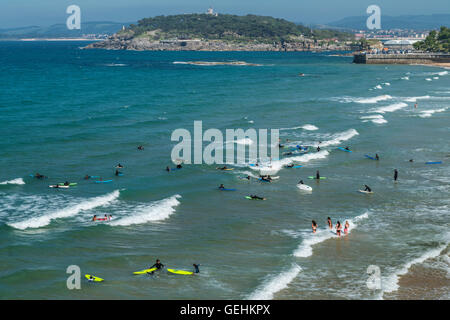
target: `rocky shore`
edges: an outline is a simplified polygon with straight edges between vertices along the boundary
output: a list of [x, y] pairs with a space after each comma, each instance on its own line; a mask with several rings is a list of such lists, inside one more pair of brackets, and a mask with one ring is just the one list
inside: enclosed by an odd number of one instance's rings
[[304, 41], [279, 43], [264, 43], [255, 41], [249, 42], [238, 42], [218, 40], [191, 39], [187, 40], [156, 40], [146, 37], [138, 37], [122, 36], [116, 34], [106, 40], [90, 44], [84, 48], [87, 49], [127, 50], [144, 51], [323, 51], [346, 50], [351, 50], [348, 45], [338, 43], [330, 44], [323, 42], [315, 42], [310, 39], [305, 39]]

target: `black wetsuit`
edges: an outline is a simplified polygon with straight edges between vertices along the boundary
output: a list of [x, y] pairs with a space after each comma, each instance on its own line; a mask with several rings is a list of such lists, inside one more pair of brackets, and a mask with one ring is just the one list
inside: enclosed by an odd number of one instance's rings
[[363, 191], [366, 191], [371, 192], [371, 188], [366, 185], [365, 186], [365, 190]]
[[199, 273], [200, 272], [199, 269], [199, 265], [194, 264], [194, 266], [193, 264], [195, 271], [194, 269], [194, 273]]
[[397, 181], [398, 177], [398, 172], [396, 169], [394, 172], [394, 181]]
[[250, 196], [252, 197], [250, 198], [255, 199], [263, 200], [264, 199], [255, 195]]
[[150, 269], [155, 268], [155, 267], [159, 270], [165, 266], [161, 263], [155, 263], [154, 265], [150, 267]]

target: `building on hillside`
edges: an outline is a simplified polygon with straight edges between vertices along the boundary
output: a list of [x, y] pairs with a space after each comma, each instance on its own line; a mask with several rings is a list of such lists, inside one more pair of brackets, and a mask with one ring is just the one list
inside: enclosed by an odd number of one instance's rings
[[213, 8], [211, 7], [207, 10], [206, 14], [216, 16], [218, 16], [218, 13], [214, 12]]
[[414, 49], [413, 44], [418, 41], [416, 40], [391, 40], [384, 42], [384, 47], [389, 49], [390, 50], [412, 50]]

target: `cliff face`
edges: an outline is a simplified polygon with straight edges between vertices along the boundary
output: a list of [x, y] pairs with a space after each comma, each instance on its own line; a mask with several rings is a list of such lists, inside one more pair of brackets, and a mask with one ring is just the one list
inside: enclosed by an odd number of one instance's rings
[[218, 40], [154, 40], [149, 38], [114, 35], [107, 40], [90, 44], [85, 48], [92, 49], [122, 50], [149, 51], [311, 51], [334, 50], [350, 50], [350, 46], [339, 44], [334, 44], [330, 45], [326, 44], [322, 45], [306, 38], [305, 41], [281, 43], [277, 42], [271, 43], [245, 42], [237, 42]]

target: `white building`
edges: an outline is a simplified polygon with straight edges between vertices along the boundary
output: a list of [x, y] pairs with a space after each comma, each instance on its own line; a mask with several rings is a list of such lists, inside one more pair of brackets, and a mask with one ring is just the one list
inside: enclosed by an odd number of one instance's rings
[[207, 10], [206, 14], [216, 16], [218, 16], [218, 13], [214, 12], [213, 8], [211, 7]]

